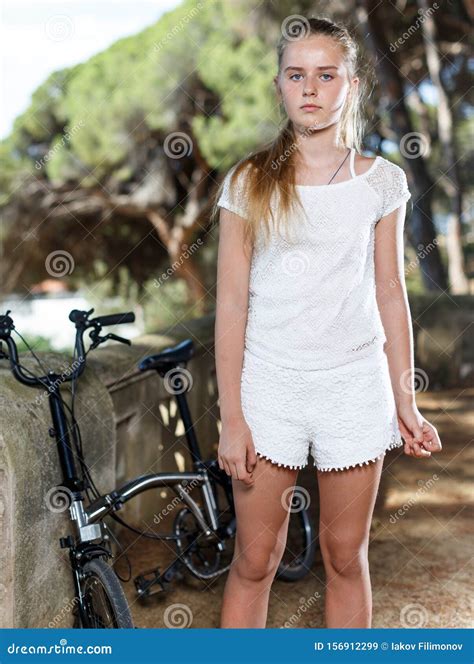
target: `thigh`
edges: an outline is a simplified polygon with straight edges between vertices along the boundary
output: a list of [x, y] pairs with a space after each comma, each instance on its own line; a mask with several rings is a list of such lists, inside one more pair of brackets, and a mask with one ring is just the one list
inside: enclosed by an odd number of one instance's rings
[[236, 539], [236, 546], [240, 552], [244, 551], [248, 553], [257, 550], [267, 552], [277, 549], [283, 553], [286, 543], [292, 493], [298, 476], [298, 470], [285, 468], [258, 457], [254, 472], [254, 486], [247, 486], [241, 481], [233, 479], [232, 482], [237, 524]]
[[378, 490], [384, 460], [381, 458], [369, 464], [342, 471], [318, 472], [318, 480], [320, 500], [320, 534], [321, 542], [332, 548], [343, 548], [355, 550], [362, 546], [367, 546], [374, 506]]

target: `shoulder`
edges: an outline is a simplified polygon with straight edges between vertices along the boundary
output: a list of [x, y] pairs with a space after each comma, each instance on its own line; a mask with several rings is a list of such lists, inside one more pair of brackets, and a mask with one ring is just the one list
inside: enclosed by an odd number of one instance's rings
[[384, 216], [391, 212], [405, 202], [412, 196], [408, 186], [407, 177], [404, 169], [393, 162], [383, 157], [379, 156], [377, 159], [377, 165], [373, 170], [368, 178], [369, 182], [377, 192], [383, 203], [381, 213]]
[[226, 173], [217, 191], [217, 206], [226, 208], [244, 217], [247, 213], [247, 209], [246, 205], [247, 195], [248, 174], [250, 165], [247, 161], [240, 161], [233, 165]]
[[377, 159], [378, 158], [372, 158], [361, 155], [356, 153], [354, 160], [354, 168], [356, 175], [361, 175], [369, 171]]
[[252, 168], [252, 164], [247, 160], [241, 160], [232, 166], [226, 173], [223, 180], [223, 184], [235, 186], [233, 185], [243, 186], [247, 179], [247, 176]]
[[390, 179], [390, 178], [398, 180], [406, 180], [406, 174], [403, 168], [399, 166], [395, 163], [381, 156], [378, 156], [378, 163], [380, 171]]

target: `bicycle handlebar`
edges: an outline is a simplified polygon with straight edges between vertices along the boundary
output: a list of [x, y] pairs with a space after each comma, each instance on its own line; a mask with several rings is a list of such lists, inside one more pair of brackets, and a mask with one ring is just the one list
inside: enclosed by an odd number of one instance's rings
[[72, 310], [69, 315], [69, 319], [76, 324], [76, 325], [87, 321], [90, 325], [95, 324], [102, 326], [119, 325], [117, 324], [133, 323], [135, 320], [135, 316], [133, 312], [121, 313], [100, 316], [90, 320], [88, 320], [88, 315], [93, 312], [92, 308], [89, 312], [77, 310]]
[[79, 377], [85, 369], [85, 351], [83, 335], [88, 328], [94, 328], [90, 334], [93, 341], [90, 349], [97, 347], [101, 342], [111, 339], [130, 344], [130, 342], [112, 334], [100, 338], [99, 333], [102, 327], [106, 325], [113, 325], [134, 322], [135, 316], [132, 312], [115, 314], [89, 319], [89, 315], [95, 310], [92, 309], [88, 311], [72, 310], [69, 315], [69, 320], [75, 323], [76, 328], [75, 345], [79, 367], [66, 377], [63, 375], [59, 376], [51, 371], [47, 375], [39, 377], [29, 376], [22, 370], [19, 360], [17, 346], [10, 333], [15, 329], [13, 320], [9, 315], [11, 311], [7, 311], [5, 315], [0, 315], [0, 347], [2, 340], [6, 342], [9, 352], [9, 360], [12, 373], [19, 382], [29, 386], [44, 386], [52, 381], [69, 382]]

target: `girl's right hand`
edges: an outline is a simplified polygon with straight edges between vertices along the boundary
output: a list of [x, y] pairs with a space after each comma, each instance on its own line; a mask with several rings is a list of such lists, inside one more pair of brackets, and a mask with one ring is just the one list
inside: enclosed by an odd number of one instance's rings
[[226, 420], [222, 422], [222, 428], [219, 441], [218, 454], [218, 459], [219, 467], [232, 477], [241, 481], [250, 486], [254, 484], [253, 471], [257, 462], [257, 458], [253, 441], [250, 429], [244, 417], [243, 416]]

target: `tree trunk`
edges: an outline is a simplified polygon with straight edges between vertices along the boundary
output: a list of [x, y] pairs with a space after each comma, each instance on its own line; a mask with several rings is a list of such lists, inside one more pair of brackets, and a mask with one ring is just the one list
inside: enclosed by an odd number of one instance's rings
[[463, 200], [462, 188], [459, 176], [459, 162], [453, 132], [453, 119], [447, 95], [440, 74], [440, 59], [437, 44], [436, 26], [426, 0], [418, 0], [418, 4], [423, 13], [423, 20], [421, 24], [421, 29], [426, 51], [426, 58], [432, 84], [436, 87], [439, 97], [437, 118], [439, 139], [443, 158], [443, 169], [450, 177], [440, 181], [450, 202], [451, 211], [449, 218], [446, 247], [447, 248], [450, 289], [453, 294], [465, 294], [469, 292], [469, 287], [466, 273], [462, 248], [462, 230], [461, 223]]
[[[389, 100], [389, 111], [392, 125], [399, 142], [406, 141], [414, 131], [404, 99], [404, 92], [400, 72], [386, 37], [387, 18], [384, 13], [385, 7], [377, 0], [361, 0], [358, 4], [357, 16], [359, 29], [366, 43], [368, 50], [372, 52], [383, 89]], [[408, 238], [420, 260], [420, 266], [423, 283], [427, 291], [447, 290], [448, 286], [438, 247], [435, 228], [432, 219], [432, 197], [434, 184], [429, 174], [422, 155], [418, 155], [416, 159], [408, 158], [405, 153], [404, 158], [408, 172], [412, 175], [413, 210], [409, 220], [409, 229]]]

